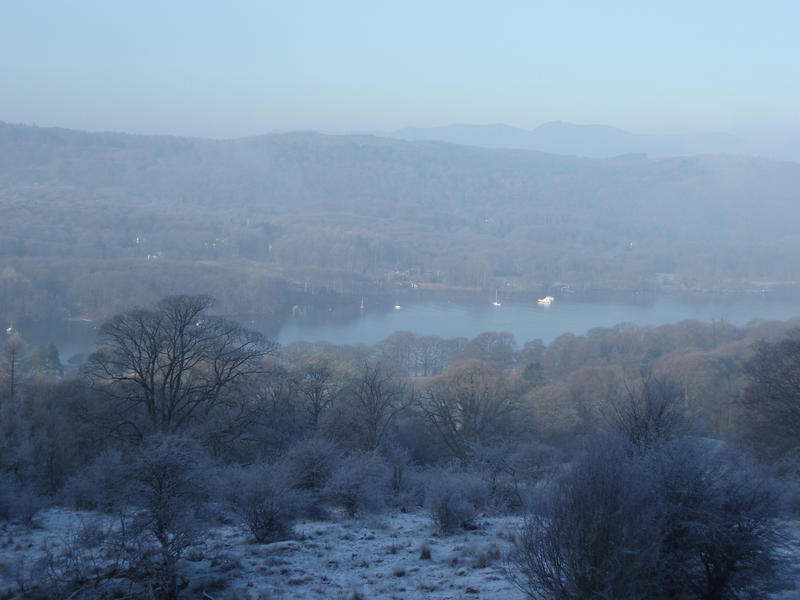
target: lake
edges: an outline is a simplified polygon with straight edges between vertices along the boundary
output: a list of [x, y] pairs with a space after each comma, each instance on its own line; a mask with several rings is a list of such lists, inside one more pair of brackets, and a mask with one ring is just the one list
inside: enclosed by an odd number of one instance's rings
[[396, 331], [408, 331], [420, 335], [437, 335], [444, 338], [461, 337], [472, 338], [485, 331], [507, 331], [512, 333], [519, 344], [538, 338], [547, 345], [563, 333], [583, 334], [595, 327], [608, 327], [624, 322], [653, 326], [693, 319], [706, 322], [725, 320], [736, 325], [744, 325], [755, 319], [784, 320], [800, 314], [800, 302], [795, 299], [753, 295], [740, 297], [712, 296], [691, 300], [668, 297], [628, 302], [618, 301], [591, 302], [558, 298], [550, 306], [542, 306], [533, 301], [503, 300], [501, 307], [492, 307], [492, 298], [447, 300], [437, 299], [416, 301], [396, 309], [392, 306], [371, 307], [369, 299], [365, 299], [365, 308], [362, 312], [357, 305], [348, 310], [328, 308], [310, 311], [304, 316], [291, 319], [280, 329], [277, 339], [283, 345], [295, 341], [327, 341], [337, 344], [373, 344], [386, 338]]
[[[563, 333], [583, 334], [595, 327], [608, 327], [624, 322], [653, 326], [693, 319], [701, 321], [723, 320], [742, 326], [754, 319], [784, 320], [800, 314], [800, 300], [774, 296], [708, 296], [692, 300], [667, 297], [633, 298], [629, 301], [609, 300], [591, 302], [559, 297], [549, 307], [528, 301], [503, 298], [501, 307], [492, 307], [493, 297], [465, 293], [448, 301], [440, 295], [420, 295], [405, 297], [399, 310], [385, 299], [365, 299], [365, 309], [361, 312], [358, 300], [351, 306], [303, 305], [304, 316], [287, 318], [279, 329], [275, 318], [233, 317], [249, 327], [263, 331], [284, 345], [294, 341], [326, 340], [335, 344], [373, 344], [386, 338], [396, 331], [410, 331], [419, 335], [437, 335], [444, 338], [464, 337], [470, 338], [487, 331], [507, 331], [512, 333], [520, 345], [537, 338], [548, 344]], [[54, 319], [37, 323], [19, 323], [18, 329], [32, 348], [53, 341], [57, 343], [63, 362], [78, 353], [86, 354], [93, 349], [99, 324], [58, 320]]]

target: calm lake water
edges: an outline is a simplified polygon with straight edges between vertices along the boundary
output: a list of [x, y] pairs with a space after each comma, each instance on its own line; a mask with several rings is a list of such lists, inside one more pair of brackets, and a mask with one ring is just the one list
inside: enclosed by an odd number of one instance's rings
[[[386, 301], [365, 299], [365, 310], [360, 311], [357, 300], [352, 306], [304, 306], [305, 316], [288, 319], [280, 329], [274, 319], [235, 318], [247, 326], [264, 332], [284, 345], [294, 341], [311, 341], [324, 340], [337, 344], [373, 344], [386, 338], [396, 331], [410, 331], [419, 335], [437, 335], [444, 338], [463, 337], [470, 338], [487, 331], [507, 331], [512, 333], [520, 345], [537, 338], [548, 344], [563, 333], [583, 334], [595, 327], [608, 327], [625, 322], [653, 326], [694, 319], [706, 322], [723, 319], [737, 325], [744, 325], [754, 319], [783, 320], [800, 315], [800, 300], [767, 296], [727, 297], [707, 297], [692, 301], [664, 298], [626, 302], [620, 301], [604, 301], [590, 302], [559, 298], [550, 306], [504, 298], [501, 307], [492, 307], [493, 297], [466, 295], [450, 301], [439, 297], [408, 298], [399, 310]], [[53, 320], [47, 322], [14, 324], [31, 348], [53, 341], [57, 344], [63, 363], [75, 354], [87, 354], [93, 349], [99, 324]]]
[[476, 301], [419, 301], [397, 309], [390, 306], [371, 307], [367, 298], [363, 312], [356, 306], [352, 310], [332, 309], [317, 310], [306, 316], [291, 319], [280, 330], [277, 340], [282, 344], [298, 341], [327, 341], [337, 344], [373, 344], [386, 338], [396, 331], [410, 331], [419, 335], [437, 335], [445, 338], [460, 337], [472, 338], [485, 331], [508, 331], [514, 335], [519, 344], [538, 338], [547, 345], [563, 333], [583, 334], [595, 327], [608, 327], [624, 322], [653, 326], [693, 319], [701, 321], [724, 320], [737, 325], [744, 325], [755, 319], [784, 320], [800, 314], [800, 301], [766, 296], [731, 297], [721, 296], [689, 301], [671, 297], [639, 302], [589, 302], [558, 298], [550, 306], [542, 306], [534, 302], [504, 300], [501, 307], [492, 307], [492, 297]]

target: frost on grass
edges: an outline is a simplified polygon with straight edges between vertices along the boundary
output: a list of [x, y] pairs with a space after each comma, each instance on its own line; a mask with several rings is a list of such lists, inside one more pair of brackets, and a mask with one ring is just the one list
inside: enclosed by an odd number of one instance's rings
[[[469, 598], [521, 600], [525, 595], [505, 577], [505, 556], [523, 523], [521, 517], [480, 517], [478, 530], [457, 530], [443, 537], [426, 512], [391, 512], [352, 519], [342, 510], [332, 512], [329, 521], [300, 520], [295, 524], [293, 538], [270, 543], [253, 543], [253, 535], [238, 523], [211, 526], [183, 553], [175, 566], [187, 584], [179, 593], [178, 598], [198, 598], [205, 594], [213, 598], [267, 599], [310, 598], [395, 598], [422, 599]], [[63, 582], [68, 579], [96, 577], [119, 567], [106, 551], [119, 525], [113, 518], [89, 511], [50, 509], [39, 512], [32, 527], [19, 522], [0, 522], [0, 598], [67, 598], [70, 590]], [[87, 589], [82, 598], [124, 597], [130, 587], [110, 582]], [[770, 598], [782, 600], [796, 597], [796, 589], [778, 591]], [[796, 526], [791, 530], [800, 541], [800, 530]]]
[[[203, 592], [214, 598], [369, 598], [393, 597], [439, 599], [461, 597], [519, 599], [523, 596], [503, 575], [502, 562], [487, 558], [497, 548], [504, 552], [510, 547], [504, 532], [519, 526], [519, 518], [511, 517], [481, 520], [481, 530], [465, 531], [441, 538], [426, 513], [384, 513], [381, 517], [349, 518], [344, 511], [338, 511], [327, 521], [300, 521], [295, 524], [295, 539], [255, 545], [251, 533], [235, 523], [209, 528], [199, 541], [184, 551], [176, 567], [187, 584], [177, 597], [202, 597]], [[0, 526], [0, 540], [14, 539], [14, 545], [5, 545], [0, 552], [0, 564], [13, 566], [13, 559], [23, 557], [24, 565], [43, 564], [57, 559], [63, 561], [59, 577], [76, 577], [79, 571], [89, 576], [105, 572], [113, 565], [103, 558], [103, 545], [116, 527], [112, 520], [97, 513], [51, 509], [40, 513], [38, 528], [6, 523]], [[38, 581], [19, 581], [21, 569], [5, 568], [0, 575], [0, 597], [20, 598], [31, 597], [34, 588], [67, 592], [66, 587], [54, 588], [44, 568]], [[107, 597], [117, 591], [106, 585], [100, 595], [83, 597]], [[429, 558], [422, 557], [422, 546], [429, 550]]]

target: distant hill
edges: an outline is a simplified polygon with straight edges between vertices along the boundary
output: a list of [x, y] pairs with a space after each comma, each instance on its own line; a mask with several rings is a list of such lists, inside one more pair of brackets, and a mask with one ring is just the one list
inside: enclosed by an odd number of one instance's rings
[[490, 148], [513, 148], [594, 158], [608, 158], [620, 155], [642, 153], [654, 157], [688, 156], [711, 154], [759, 155], [790, 160], [800, 160], [800, 148], [789, 144], [773, 147], [753, 143], [743, 138], [724, 133], [696, 133], [669, 135], [636, 134], [617, 128], [604, 125], [581, 125], [557, 121], [552, 121], [541, 125], [532, 131], [501, 124], [477, 125], [459, 124], [433, 128], [406, 128], [385, 135], [410, 141], [427, 140], [436, 140], [459, 144]]
[[[117, 306], [171, 291], [210, 291], [225, 299], [233, 313], [242, 302], [255, 311], [274, 293], [262, 291], [268, 278], [319, 285], [338, 293], [416, 281], [491, 289], [501, 280], [517, 288], [543, 294], [558, 281], [586, 294], [596, 290], [626, 291], [657, 288], [666, 280], [674, 290], [737, 291], [800, 282], [800, 234], [796, 226], [800, 205], [800, 164], [737, 156], [654, 158], [635, 153], [601, 160], [515, 149], [491, 149], [433, 141], [407, 141], [369, 136], [286, 133], [223, 141], [76, 131], [0, 124], [0, 314], [5, 304], [44, 315], [56, 309], [44, 303], [75, 296], [68, 311], [93, 314], [113, 299]], [[597, 136], [625, 138], [626, 133], [600, 127]], [[538, 135], [570, 129], [556, 125], [545, 127]]]

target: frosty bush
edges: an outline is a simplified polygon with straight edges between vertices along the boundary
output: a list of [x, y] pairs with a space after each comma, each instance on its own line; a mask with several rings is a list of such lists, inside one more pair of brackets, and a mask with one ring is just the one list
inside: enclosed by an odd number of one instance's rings
[[395, 493], [394, 502], [403, 512], [424, 506], [426, 491], [430, 478], [428, 472], [424, 468], [411, 465], [404, 470], [403, 479], [403, 484], [400, 490]]
[[330, 501], [343, 507], [350, 517], [354, 517], [359, 513], [366, 511], [371, 512], [377, 511], [384, 507], [391, 476], [391, 469], [385, 460], [380, 456], [374, 453], [365, 453], [355, 452], [343, 458], [332, 475], [326, 487], [326, 496]]
[[319, 435], [316, 435], [297, 442], [289, 448], [283, 458], [294, 486], [301, 489], [319, 491], [325, 486], [338, 461], [338, 451], [336, 445], [331, 441]]
[[8, 518], [29, 524], [36, 513], [47, 504], [44, 493], [47, 488], [45, 463], [48, 445], [46, 437], [41, 432], [37, 432], [25, 415], [25, 405], [21, 398], [13, 398], [0, 404], [0, 483], [0, 518]]
[[607, 598], [648, 598], [649, 583], [656, 573], [658, 561], [659, 514], [652, 503], [652, 491], [640, 466], [632, 463], [621, 444], [594, 447], [567, 473], [555, 483], [544, 505], [526, 519], [512, 559], [522, 577], [517, 582], [531, 598], [567, 600], [592, 597]]
[[260, 464], [234, 471], [230, 477], [230, 500], [235, 509], [257, 541], [262, 543], [289, 538], [294, 520], [305, 511], [309, 499], [306, 491], [293, 488], [289, 470], [284, 462], [276, 464]]
[[0, 471], [0, 520], [8, 520], [19, 521], [27, 525], [31, 524], [34, 517], [39, 511], [47, 505], [47, 500], [30, 488], [22, 486], [15, 477], [11, 474]]
[[480, 510], [487, 503], [489, 492], [485, 483], [477, 476], [467, 473], [458, 474], [432, 470], [426, 490], [424, 505], [441, 533], [450, 533], [458, 528], [471, 529], [475, 528], [475, 522]]
[[324, 516], [325, 511], [322, 502], [322, 493], [339, 460], [339, 453], [335, 444], [329, 440], [319, 435], [315, 435], [304, 440], [299, 441], [290, 447], [282, 459], [286, 466], [287, 472], [293, 487], [307, 492], [308, 503], [307, 507], [311, 515], [320, 517]]
[[399, 494], [405, 490], [408, 484], [407, 477], [411, 464], [411, 452], [406, 448], [396, 443], [387, 443], [381, 450], [382, 455], [391, 469], [391, 475], [390, 484], [391, 490], [395, 495]]
[[688, 439], [646, 447], [614, 438], [593, 444], [570, 471], [554, 482], [546, 504], [528, 518], [511, 557], [512, 576], [530, 598], [565, 600], [588, 598], [679, 598], [714, 599], [764, 596], [763, 585], [774, 578], [780, 546], [776, 490], [762, 473], [745, 459]]
[[[123, 457], [111, 453], [99, 458], [73, 485], [74, 494], [83, 501], [114, 506], [110, 514], [89, 523], [60, 545], [54, 546], [48, 554], [48, 574], [53, 581], [47, 597], [92, 598], [124, 597], [160, 600], [174, 599], [188, 584], [182, 566], [183, 553], [199, 539], [202, 525], [201, 517], [213, 481], [211, 464], [201, 448], [191, 440], [177, 436], [155, 435]], [[103, 485], [90, 483], [103, 480], [100, 472], [104, 464], [119, 468], [120, 461], [129, 463], [116, 494], [104, 492]]]
[[68, 504], [78, 509], [108, 511], [125, 498], [125, 487], [130, 469], [129, 463], [121, 453], [115, 450], [109, 450], [101, 453], [84, 469], [67, 480], [61, 493], [63, 500]]
[[130, 565], [128, 578], [137, 584], [146, 586], [152, 596], [159, 598], [174, 598], [186, 582], [181, 579], [178, 566], [184, 552], [199, 536], [201, 523], [198, 516], [208, 498], [210, 465], [203, 451], [192, 441], [181, 437], [157, 435], [148, 440], [135, 458], [131, 471], [129, 493], [135, 506], [119, 515], [123, 524], [118, 548], [126, 555], [126, 562]]
[[51, 545], [47, 550], [45, 561], [46, 569], [38, 574], [37, 586], [51, 598], [56, 599], [80, 598], [90, 600], [97, 598], [123, 597], [125, 588], [130, 589], [130, 584], [124, 580], [127, 556], [118, 546], [121, 537], [116, 529], [115, 519], [97, 516], [81, 522], [76, 529], [67, 532], [58, 544]]

